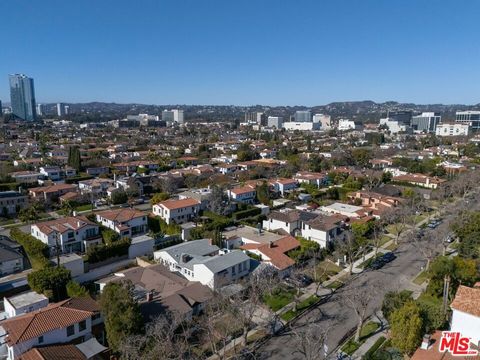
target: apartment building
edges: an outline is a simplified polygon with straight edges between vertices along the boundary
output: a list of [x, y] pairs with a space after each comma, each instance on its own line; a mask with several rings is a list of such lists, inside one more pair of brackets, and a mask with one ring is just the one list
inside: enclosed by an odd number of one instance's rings
[[0, 216], [7, 216], [14, 215], [21, 209], [28, 205], [28, 198], [27, 196], [15, 191], [4, 191], [0, 193]]

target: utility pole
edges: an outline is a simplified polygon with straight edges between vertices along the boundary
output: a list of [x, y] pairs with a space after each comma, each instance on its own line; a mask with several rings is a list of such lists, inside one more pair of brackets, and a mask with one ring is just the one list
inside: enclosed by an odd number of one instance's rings
[[449, 275], [445, 275], [444, 279], [443, 298], [443, 311], [445, 315], [447, 311], [448, 302], [449, 286], [450, 281], [450, 277]]

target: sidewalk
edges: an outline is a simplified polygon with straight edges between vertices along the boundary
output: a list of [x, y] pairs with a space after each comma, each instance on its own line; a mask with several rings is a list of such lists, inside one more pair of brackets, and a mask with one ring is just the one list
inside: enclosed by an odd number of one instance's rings
[[378, 331], [373, 335], [366, 339], [366, 341], [352, 354], [351, 359], [361, 359], [363, 355], [365, 355], [368, 350], [372, 347], [379, 338], [383, 336], [383, 337], [387, 338], [386, 332], [389, 328], [386, 320], [381, 312], [376, 312], [371, 318], [366, 321], [376, 321], [380, 322], [380, 327]]

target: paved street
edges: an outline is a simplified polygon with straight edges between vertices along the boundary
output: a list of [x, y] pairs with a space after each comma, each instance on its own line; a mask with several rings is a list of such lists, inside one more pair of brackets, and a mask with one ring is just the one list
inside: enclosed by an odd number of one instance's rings
[[[398, 258], [386, 265], [380, 270], [370, 270], [354, 276], [345, 286], [337, 291], [323, 304], [311, 312], [304, 315], [293, 327], [292, 331], [302, 331], [311, 324], [315, 323], [329, 329], [327, 342], [330, 359], [335, 357], [334, 351], [349, 332], [356, 327], [357, 321], [354, 311], [346, 305], [345, 300], [346, 296], [358, 287], [371, 289], [374, 293], [368, 307], [367, 316], [371, 316], [380, 309], [384, 296], [388, 291], [408, 289], [418, 293], [421, 288], [410, 281], [422, 270], [426, 262], [418, 248], [422, 243], [415, 244], [414, 242], [403, 241], [395, 252]], [[290, 330], [270, 339], [258, 349], [257, 354], [260, 359], [304, 359], [296, 351], [296, 345]], [[458, 204], [450, 204], [450, 214], [444, 217], [444, 222], [436, 230], [427, 230], [424, 242], [428, 240], [432, 232], [444, 232], [449, 223], [457, 213]], [[479, 208], [479, 202], [472, 202], [470, 210]], [[404, 238], [408, 240], [412, 233], [406, 233]]]

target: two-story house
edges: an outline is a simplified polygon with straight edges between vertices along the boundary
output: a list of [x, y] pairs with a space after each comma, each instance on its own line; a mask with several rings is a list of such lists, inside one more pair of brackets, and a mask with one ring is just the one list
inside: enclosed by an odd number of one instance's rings
[[287, 234], [295, 235], [301, 232], [303, 222], [309, 221], [317, 217], [319, 215], [315, 213], [297, 210], [281, 210], [279, 211], [274, 211], [267, 215], [267, 219], [263, 221], [263, 228], [268, 231], [283, 230]]
[[122, 238], [124, 237], [131, 238], [132, 236], [144, 234], [148, 230], [147, 221], [147, 216], [142, 212], [132, 209], [124, 208], [126, 209], [121, 209], [107, 210], [96, 213], [96, 221], [104, 226], [113, 230], [119, 234]]
[[309, 221], [304, 222], [302, 226], [301, 233], [302, 237], [308, 240], [317, 242], [323, 249], [327, 247], [343, 234], [342, 226], [346, 217], [339, 215], [325, 216], [321, 215]]
[[271, 186], [272, 186], [274, 191], [281, 194], [281, 196], [285, 196], [285, 194], [298, 188], [298, 181], [294, 179], [280, 178], [281, 179], [276, 179], [269, 182]]
[[197, 281], [215, 290], [231, 283], [248, 275], [250, 271], [250, 259], [246, 254], [239, 250], [235, 250], [224, 253], [220, 253], [219, 248], [211, 243], [211, 239], [202, 239], [187, 242], [176, 245], [154, 252], [154, 259], [158, 262], [166, 266], [173, 272], [178, 272], [190, 281]]
[[167, 224], [174, 223], [180, 224], [189, 221], [196, 216], [200, 210], [201, 203], [199, 201], [192, 198], [183, 198], [185, 199], [178, 200], [172, 199], [161, 202], [157, 204], [153, 205], [152, 210], [153, 214], [163, 219]]
[[0, 194], [0, 216], [7, 216], [16, 214], [20, 210], [28, 205], [28, 198], [27, 196], [15, 191], [2, 191]]
[[62, 253], [78, 252], [85, 252], [91, 246], [101, 243], [101, 237], [98, 225], [83, 216], [67, 217], [34, 224], [31, 227], [31, 235], [44, 243], [50, 247], [60, 246]]
[[3, 346], [7, 347], [7, 360], [15, 360], [20, 358], [22, 354], [35, 347], [74, 342], [78, 343], [92, 338], [92, 327], [99, 325], [103, 322], [100, 313], [100, 309], [98, 304], [92, 299], [87, 297], [69, 299], [49, 305], [41, 309], [1, 321], [0, 326], [5, 334]]
[[77, 190], [76, 185], [70, 184], [57, 184], [55, 185], [38, 187], [29, 189], [29, 193], [32, 198], [36, 200], [43, 201], [50, 203], [58, 200], [60, 196], [61, 196], [69, 192], [76, 192]]
[[229, 198], [235, 201], [245, 203], [252, 203], [255, 201], [256, 197], [256, 189], [255, 187], [250, 185], [245, 185], [247, 186], [233, 188], [227, 191]]
[[451, 327], [451, 331], [460, 332], [463, 337], [469, 337], [473, 344], [479, 344], [480, 340], [480, 287], [469, 287], [460, 285], [455, 296], [455, 297], [450, 306], [452, 310]]

